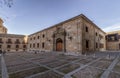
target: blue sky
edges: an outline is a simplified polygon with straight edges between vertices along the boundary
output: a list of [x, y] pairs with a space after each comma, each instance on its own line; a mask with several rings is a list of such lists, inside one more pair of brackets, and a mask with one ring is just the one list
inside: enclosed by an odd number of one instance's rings
[[60, 22], [68, 19], [77, 15], [81, 14], [81, 13], [85, 15], [96, 24], [105, 31], [107, 31], [120, 30], [120, 8], [119, 10], [120, 4], [120, 0], [14, 0], [14, 5], [10, 8], [7, 7], [3, 5], [4, 6], [0, 7], [0, 17], [4, 19], [4, 24], [8, 29], [8, 33], [17, 34], [23, 34], [28, 35], [46, 28], [51, 26]]

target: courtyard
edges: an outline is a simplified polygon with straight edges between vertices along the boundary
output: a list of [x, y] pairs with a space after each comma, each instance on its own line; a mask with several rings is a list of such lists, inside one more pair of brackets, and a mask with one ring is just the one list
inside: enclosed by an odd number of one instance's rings
[[[120, 76], [120, 61], [119, 52], [99, 52], [92, 54], [86, 55], [76, 55], [78, 56], [69, 55], [61, 53], [55, 52], [41, 52], [37, 53], [31, 52], [12, 52], [10, 53], [6, 53], [2, 58], [2, 55], [0, 61], [4, 60], [4, 62], [0, 62], [0, 71], [1, 69], [0, 77], [2, 78], [2, 73], [5, 73], [2, 68], [6, 68], [7, 69], [6, 74], [8, 74], [9, 78], [119, 78]], [[1, 63], [5, 63], [5, 65], [3, 64]]]

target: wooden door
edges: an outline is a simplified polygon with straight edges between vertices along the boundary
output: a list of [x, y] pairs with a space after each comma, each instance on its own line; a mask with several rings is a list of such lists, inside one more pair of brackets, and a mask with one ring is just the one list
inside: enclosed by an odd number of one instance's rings
[[61, 39], [57, 39], [56, 44], [56, 51], [62, 51], [63, 49], [63, 43]]
[[57, 51], [62, 51], [62, 42], [58, 42], [56, 48]]

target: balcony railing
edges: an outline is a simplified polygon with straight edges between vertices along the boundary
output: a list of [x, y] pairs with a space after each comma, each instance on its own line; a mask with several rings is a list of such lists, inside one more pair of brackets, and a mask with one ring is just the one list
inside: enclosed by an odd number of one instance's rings
[[11, 41], [9, 41], [5, 43], [9, 44], [13, 44], [12, 43]]
[[18, 41], [16, 41], [15, 44], [20, 44], [20, 42]]
[[22, 44], [26, 44], [23, 40]]
[[1, 40], [0, 43], [3, 43]]

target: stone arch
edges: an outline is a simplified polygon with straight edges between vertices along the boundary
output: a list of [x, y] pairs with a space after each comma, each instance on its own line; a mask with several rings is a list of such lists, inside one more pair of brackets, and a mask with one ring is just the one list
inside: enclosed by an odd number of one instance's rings
[[65, 29], [61, 28], [63, 27], [58, 27], [57, 27], [55, 32], [54, 30], [53, 37], [53, 51], [57, 51], [66, 52], [66, 33]]

